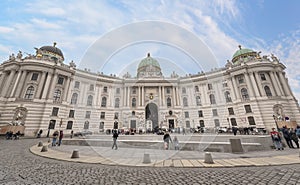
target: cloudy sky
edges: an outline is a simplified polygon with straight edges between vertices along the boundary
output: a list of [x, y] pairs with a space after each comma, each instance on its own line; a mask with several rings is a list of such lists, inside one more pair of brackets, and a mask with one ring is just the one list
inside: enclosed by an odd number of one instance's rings
[[[0, 4], [1, 9], [0, 22], [0, 61], [5, 61], [11, 53], [17, 53], [20, 49], [24, 53], [35, 54], [34, 47], [39, 47], [57, 42], [57, 46], [63, 51], [66, 64], [73, 60], [78, 66], [92, 68], [98, 72], [120, 74], [127, 69], [134, 67], [150, 52], [152, 56], [160, 61], [162, 68], [168, 68], [163, 64], [175, 64], [184, 73], [195, 73], [200, 70], [208, 70], [212, 67], [224, 66], [238, 48], [239, 43], [244, 48], [250, 48], [257, 51], [262, 51], [262, 55], [268, 55], [274, 53], [286, 67], [289, 82], [297, 98], [300, 99], [300, 67], [298, 63], [300, 58], [300, 0], [253, 0], [249, 1], [219, 0], [202, 1], [194, 0], [187, 1], [165, 0], [151, 0], [145, 1], [129, 0], [85, 1], [65, 0], [37, 1], [3, 0]], [[209, 53], [203, 58], [196, 55], [202, 52]], [[157, 24], [154, 27], [152, 21]], [[96, 58], [92, 58], [94, 53]]]

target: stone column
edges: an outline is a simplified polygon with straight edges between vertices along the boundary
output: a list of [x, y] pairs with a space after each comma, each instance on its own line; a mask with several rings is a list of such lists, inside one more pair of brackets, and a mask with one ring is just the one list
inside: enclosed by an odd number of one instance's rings
[[8, 77], [8, 78], [4, 84], [3, 90], [1, 95], [2, 97], [6, 97], [7, 96], [11, 85], [12, 85], [12, 81], [14, 76], [16, 72], [16, 70], [14, 69], [12, 69]]
[[49, 99], [53, 99], [54, 91], [55, 91], [55, 87], [57, 83], [58, 75], [57, 73], [54, 73], [54, 75], [52, 79], [49, 91], [48, 98]]
[[286, 96], [290, 96], [291, 95], [290, 90], [289, 88], [288, 83], [282, 72], [279, 72], [279, 77], [280, 81], [283, 86], [283, 89]]
[[127, 106], [130, 106], [130, 94], [131, 90], [130, 92], [130, 87], [127, 87]]
[[138, 86], [138, 106], [141, 106], [141, 86]]
[[162, 87], [162, 106], [166, 105], [165, 104], [165, 89], [163, 85]]
[[208, 99], [207, 95], [206, 86], [202, 84], [198, 87], [200, 87], [200, 90], [202, 95], [203, 101], [202, 100], [202, 105], [204, 105], [208, 104], [208, 100], [207, 97]]
[[172, 88], [173, 96], [172, 94], [173, 98], [172, 99], [173, 103], [172, 101], [172, 106], [173, 108], [176, 104], [176, 101], [175, 88], [173, 85]]
[[46, 72], [44, 71], [42, 71], [42, 75], [40, 79], [39, 80], [38, 86], [36, 91], [35, 98], [36, 98], [40, 99], [42, 95], [42, 90], [45, 83]]
[[127, 98], [126, 93], [126, 88], [128, 87], [125, 86], [122, 88], [123, 90], [122, 96], [123, 104], [122, 106], [126, 106], [126, 96]]
[[246, 73], [244, 75], [245, 77], [247, 86], [249, 90], [250, 97], [254, 97], [254, 93], [252, 85], [250, 81], [249, 75]]
[[5, 76], [7, 75], [4, 71], [0, 77], [0, 96], [1, 94], [2, 89], [3, 90], [2, 86], [4, 83]]
[[226, 80], [230, 83], [230, 91], [232, 95], [232, 99], [233, 97], [232, 101], [235, 101], [237, 98], [233, 83], [231, 79]]
[[49, 71], [47, 77], [45, 84], [42, 95], [42, 99], [46, 99], [47, 98], [48, 90], [49, 92], [49, 87], [52, 77], [52, 75]]
[[70, 85], [70, 77], [67, 77], [66, 83], [63, 94], [63, 101], [67, 101], [68, 92]]
[[20, 71], [19, 71], [16, 78], [15, 82], [13, 82], [13, 87], [11, 93], [10, 92], [10, 97], [13, 97], [15, 93], [16, 89], [16, 88], [19, 84], [20, 77], [22, 72]]
[[178, 86], [175, 86], [175, 93], [176, 99], [175, 106], [178, 106]]
[[275, 82], [276, 82], [278, 86], [280, 91], [280, 95], [283, 95], [284, 93], [284, 92], [281, 85], [280, 81], [278, 77], [277, 72], [274, 72]]
[[258, 88], [260, 92], [260, 96], [264, 96], [265, 94], [265, 93], [262, 87], [261, 82], [260, 76], [259, 76], [257, 72], [254, 72], [254, 75], [257, 80], [258, 84]]
[[259, 97], [260, 96], [259, 91], [257, 85], [258, 87], [256, 80], [255, 80], [253, 72], [248, 73], [250, 74], [250, 80], [253, 86], [254, 90], [255, 97]]
[[144, 106], [145, 102], [145, 86], [142, 86], [142, 106]]
[[278, 85], [275, 78], [274, 73], [273, 71], [270, 71], [271, 83], [271, 85], [272, 83], [275, 90], [276, 95], [279, 96], [281, 95], [280, 92]]
[[239, 100], [237, 99], [241, 99], [240, 95], [236, 81], [235, 76], [232, 76], [231, 80], [232, 80], [234, 90], [236, 95], [236, 99]]
[[161, 90], [161, 86], [158, 87], [159, 91], [159, 97], [158, 95], [159, 102], [159, 106], [161, 106], [162, 105], [161, 100], [162, 102], [162, 97], [161, 92], [162, 94]]
[[180, 95], [180, 89], [178, 85], [177, 88], [177, 105], [180, 105], [181, 104]]
[[24, 87], [26, 83], [25, 83], [27, 75], [27, 71], [22, 71], [22, 73], [20, 79], [19, 85], [17, 89], [16, 87], [15, 97], [17, 98], [21, 97], [22, 90]]

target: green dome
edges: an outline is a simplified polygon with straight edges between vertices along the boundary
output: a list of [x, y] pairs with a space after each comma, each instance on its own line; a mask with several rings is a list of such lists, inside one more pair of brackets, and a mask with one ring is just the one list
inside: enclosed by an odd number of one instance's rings
[[239, 60], [237, 59], [244, 58], [248, 58], [246, 57], [252, 56], [253, 57], [257, 55], [256, 52], [250, 49], [244, 48], [242, 49], [240, 45], [239, 46], [239, 50], [236, 51], [232, 57], [232, 61], [234, 64]]
[[148, 66], [153, 66], [159, 68], [160, 68], [160, 66], [157, 60], [151, 57], [150, 56], [149, 52], [148, 55], [145, 59], [141, 60], [141, 61], [138, 66], [138, 69], [141, 68]]
[[238, 56], [243, 55], [250, 53], [253, 53], [254, 51], [250, 49], [244, 48], [246, 49], [241, 49], [236, 51], [233, 56], [232, 58], [234, 58]]

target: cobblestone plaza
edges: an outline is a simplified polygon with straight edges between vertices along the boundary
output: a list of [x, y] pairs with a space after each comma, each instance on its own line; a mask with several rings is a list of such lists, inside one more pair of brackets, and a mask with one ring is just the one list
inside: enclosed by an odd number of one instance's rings
[[[282, 156], [277, 165], [252, 166], [236, 167], [211, 167], [207, 168], [201, 167], [187, 167], [183, 168], [173, 167], [150, 167], [126, 166], [94, 164], [71, 162], [46, 158], [32, 154], [28, 149], [37, 144], [41, 139], [33, 139], [5, 140], [1, 137], [0, 144], [1, 165], [0, 172], [0, 184], [10, 185], [37, 184], [254, 184], [299, 184], [300, 180], [299, 175], [300, 171], [299, 156], [299, 150], [295, 149], [286, 149], [283, 154], [277, 153], [281, 151], [270, 151], [264, 155], [277, 156]], [[289, 155], [295, 155], [296, 164], [288, 164], [289, 160], [283, 157]], [[48, 139], [42, 139], [46, 142]], [[246, 154], [251, 156], [252, 154]]]

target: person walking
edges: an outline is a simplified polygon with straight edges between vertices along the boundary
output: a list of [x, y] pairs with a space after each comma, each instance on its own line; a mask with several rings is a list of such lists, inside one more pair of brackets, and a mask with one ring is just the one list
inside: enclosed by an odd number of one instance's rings
[[74, 134], [73, 130], [71, 130], [70, 136], [71, 140], [73, 138], [73, 134]]
[[283, 126], [282, 131], [284, 137], [286, 141], [289, 148], [294, 148], [292, 141], [291, 135], [288, 128], [285, 126]]
[[58, 146], [60, 146], [64, 135], [62, 129], [59, 134], [59, 137]]
[[300, 140], [300, 126], [298, 124], [295, 130], [296, 135]]
[[165, 132], [167, 133], [165, 133], [163, 138], [164, 144], [165, 151], [166, 150], [170, 149], [169, 148], [169, 143], [172, 142], [171, 136], [170, 136], [168, 131]]
[[296, 143], [297, 148], [299, 148], [299, 140], [297, 136], [295, 131], [291, 128], [289, 130], [291, 136], [291, 140], [294, 141], [295, 145]]
[[272, 128], [272, 131], [270, 132], [272, 140], [274, 144], [276, 150], [283, 150], [281, 139], [279, 132], [276, 131], [275, 128]]
[[52, 142], [52, 146], [56, 146], [56, 141], [59, 134], [58, 131], [56, 131], [53, 133]]
[[112, 135], [113, 139], [113, 143], [112, 148], [113, 150], [115, 148], [116, 151], [118, 148], [117, 144], [118, 132], [117, 130], [113, 130], [113, 137]]

